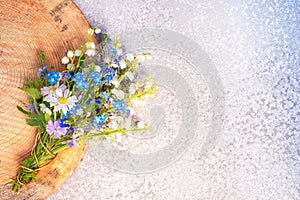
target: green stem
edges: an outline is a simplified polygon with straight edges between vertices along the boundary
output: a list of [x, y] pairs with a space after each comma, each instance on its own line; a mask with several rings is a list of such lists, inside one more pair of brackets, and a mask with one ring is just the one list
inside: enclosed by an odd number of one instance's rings
[[131, 65], [118, 79], [119, 83], [120, 82], [125, 78], [126, 74], [126, 72], [128, 72], [133, 69], [138, 62], [138, 59], [134, 60], [131, 64]]
[[87, 135], [83, 137], [78, 138], [78, 141], [84, 141], [94, 137], [101, 136], [107, 136], [113, 134], [124, 132], [136, 132], [141, 131], [150, 130], [149, 128], [137, 129], [126, 130], [124, 127], [123, 129], [113, 130], [115, 131], [110, 131], [99, 133]]
[[68, 147], [65, 143], [64, 145], [59, 146], [53, 149], [52, 152], [54, 154], [56, 154], [65, 149]]
[[35, 98], [33, 98], [33, 104], [35, 109], [37, 113], [38, 114], [39, 114], [39, 110], [37, 106], [37, 102]]

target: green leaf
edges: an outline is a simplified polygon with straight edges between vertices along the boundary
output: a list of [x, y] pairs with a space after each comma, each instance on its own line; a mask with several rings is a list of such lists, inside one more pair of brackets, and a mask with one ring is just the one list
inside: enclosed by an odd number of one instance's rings
[[41, 114], [31, 114], [27, 115], [31, 118], [27, 119], [26, 118], [26, 123], [31, 126], [35, 126], [43, 128], [45, 127], [46, 122], [44, 114], [40, 113]]
[[30, 126], [40, 127], [39, 126], [41, 125], [39, 120], [34, 119], [30, 118], [28, 119], [26, 119], [26, 123]]
[[32, 113], [28, 112], [21, 107], [19, 106], [17, 106], [17, 109], [24, 114], [29, 115]]
[[15, 193], [17, 193], [19, 189], [20, 185], [18, 182], [14, 182], [16, 183], [13, 183], [13, 187], [12, 191]]
[[108, 34], [102, 34], [102, 43], [103, 45], [106, 44], [108, 36], [106, 35]]
[[43, 51], [39, 51], [39, 58], [41, 62], [40, 63], [41, 66], [45, 66], [46, 65], [46, 61], [45, 56]]
[[21, 90], [27, 93], [27, 95], [28, 95], [35, 99], [39, 99], [41, 97], [40, 95], [40, 91], [36, 88], [20, 88]]
[[45, 116], [45, 122], [49, 122], [47, 121], [51, 120], [51, 116], [50, 115], [46, 113]]
[[34, 158], [35, 157], [31, 156], [22, 161], [21, 165], [28, 168], [31, 168], [34, 163]]
[[21, 182], [26, 184], [29, 183], [33, 178], [34, 180], [36, 176], [34, 172], [31, 172], [25, 171], [22, 169], [21, 169], [19, 174], [20, 176], [20, 180]]
[[39, 156], [40, 156], [40, 155], [42, 152], [43, 148], [41, 144], [39, 144], [37, 145], [35, 151], [36, 149], [36, 155]]

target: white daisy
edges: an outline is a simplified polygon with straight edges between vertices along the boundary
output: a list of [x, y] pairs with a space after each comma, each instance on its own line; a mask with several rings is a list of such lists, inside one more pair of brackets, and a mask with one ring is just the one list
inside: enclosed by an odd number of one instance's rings
[[54, 112], [58, 111], [62, 111], [65, 115], [68, 111], [68, 110], [72, 109], [78, 101], [76, 96], [72, 96], [68, 97], [69, 93], [68, 89], [63, 92], [62, 89], [58, 88], [57, 88], [54, 95], [48, 95], [45, 99], [45, 101], [49, 102], [51, 107], [55, 106], [54, 107]]
[[57, 85], [49, 86], [50, 87], [45, 87], [41, 88], [41, 94], [42, 96], [46, 96], [50, 94], [55, 94], [56, 89], [59, 88], [63, 91], [61, 92], [65, 92], [65, 91], [67, 88], [67, 86], [63, 84], [59, 86], [58, 83]]

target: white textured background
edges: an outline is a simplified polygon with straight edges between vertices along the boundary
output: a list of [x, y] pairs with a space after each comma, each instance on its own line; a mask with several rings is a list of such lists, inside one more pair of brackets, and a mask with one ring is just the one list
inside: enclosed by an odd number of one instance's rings
[[[127, 1], [115, 0], [76, 0], [75, 2], [92, 25], [98, 25], [112, 36], [120, 34], [128, 29], [155, 27], [176, 31], [195, 41], [207, 53], [217, 69], [225, 90], [225, 115], [222, 133], [214, 149], [204, 156], [199, 153], [209, 127], [209, 115], [210, 109], [209, 92], [198, 74], [180, 59], [157, 52], [157, 58], [165, 57], [167, 61], [155, 60], [155, 51], [153, 62], [176, 70], [189, 84], [195, 93], [197, 101], [192, 106], [197, 106], [199, 110], [196, 135], [191, 146], [187, 150], [182, 157], [163, 169], [150, 173], [132, 174], [112, 169], [102, 164], [94, 158], [92, 152], [88, 151], [81, 163], [64, 185], [48, 198], [48, 200], [69, 199], [215, 199], [231, 199], [235, 200], [246, 199], [282, 199], [293, 200], [300, 199], [300, 75], [299, 54], [300, 38], [300, 0], [245, 1], [241, 0], [232, 1], [206, 0], [197, 1], [189, 0], [162, 1], [158, 0]], [[148, 140], [124, 141], [130, 144], [122, 147], [128, 151], [142, 153], [155, 151], [169, 142], [176, 133], [178, 123], [181, 119], [181, 111], [175, 95], [161, 86], [161, 93], [151, 102], [164, 108], [165, 115], [164, 128], [154, 137]]]

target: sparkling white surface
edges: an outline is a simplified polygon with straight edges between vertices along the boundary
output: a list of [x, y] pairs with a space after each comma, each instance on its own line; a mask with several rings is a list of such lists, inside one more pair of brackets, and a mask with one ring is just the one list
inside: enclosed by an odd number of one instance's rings
[[[92, 25], [98, 25], [110, 35], [119, 35], [129, 29], [153, 27], [171, 30], [178, 32], [195, 41], [208, 55], [217, 69], [225, 92], [225, 115], [222, 132], [215, 147], [205, 156], [199, 153], [210, 125], [211, 110], [210, 94], [206, 84], [190, 65], [173, 55], [169, 55], [161, 50], [157, 53], [153, 52], [153, 63], [173, 69], [185, 79], [195, 93], [197, 101], [189, 106], [198, 107], [197, 131], [192, 144], [180, 158], [164, 168], [154, 172], [135, 174], [118, 171], [102, 164], [88, 151], [81, 163], [64, 185], [48, 198], [48, 200], [67, 199], [211, 199], [282, 199], [293, 200], [300, 199], [300, 81], [299, 49], [300, 45], [300, 0], [274, 1], [228, 1], [204, 0], [200, 1], [186, 0], [165, 1], [157, 0], [130, 1], [76, 0], [75, 2], [85, 15]], [[165, 116], [163, 128], [150, 139], [133, 141], [127, 145], [128, 151], [138, 153], [154, 152], [170, 142], [177, 132], [178, 124], [182, 119], [180, 103], [173, 92], [162, 87], [161, 92], [152, 103], [164, 109]], [[149, 109], [140, 114], [147, 115]]]

